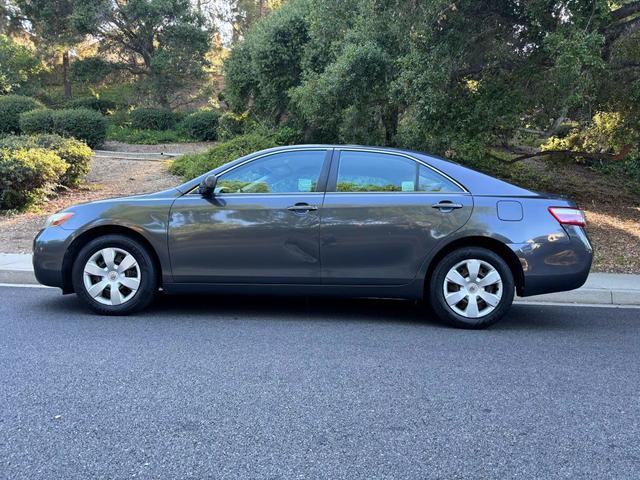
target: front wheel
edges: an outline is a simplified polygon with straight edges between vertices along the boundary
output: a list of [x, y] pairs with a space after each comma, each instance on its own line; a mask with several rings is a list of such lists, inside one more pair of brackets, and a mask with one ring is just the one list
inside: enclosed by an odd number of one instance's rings
[[464, 328], [484, 328], [495, 323], [505, 315], [513, 302], [515, 285], [512, 272], [504, 259], [492, 251], [482, 248], [470, 247], [453, 251], [438, 263], [431, 278], [429, 289], [430, 304], [438, 317], [453, 326]]
[[153, 300], [158, 286], [156, 267], [149, 253], [140, 243], [128, 237], [120, 235], [107, 235], [92, 240], [81, 250], [73, 265], [72, 278], [75, 292], [91, 309], [100, 314], [109, 315], [124, 315], [141, 310]]

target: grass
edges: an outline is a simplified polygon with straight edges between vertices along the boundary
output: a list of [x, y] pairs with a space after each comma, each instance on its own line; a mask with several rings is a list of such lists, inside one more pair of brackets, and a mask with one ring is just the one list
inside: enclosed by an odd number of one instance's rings
[[187, 143], [196, 141], [184, 133], [177, 130], [166, 130], [162, 131], [154, 130], [141, 130], [126, 126], [109, 125], [107, 132], [107, 140], [116, 141], [130, 144], [153, 145], [165, 143]]

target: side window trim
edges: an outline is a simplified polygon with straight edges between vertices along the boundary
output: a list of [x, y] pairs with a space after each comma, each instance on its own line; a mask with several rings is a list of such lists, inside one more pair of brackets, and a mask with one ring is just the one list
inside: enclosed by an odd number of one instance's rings
[[[250, 158], [236, 165], [234, 165], [216, 174], [219, 177], [239, 168], [261, 159], [271, 156], [284, 153], [293, 152], [325, 151], [325, 156], [316, 188], [316, 190], [311, 192], [304, 192], [306, 195], [323, 194], [326, 192], [327, 181], [329, 176], [329, 169], [331, 164], [332, 156], [334, 152], [335, 148], [312, 148], [287, 149], [271, 152]], [[299, 195], [303, 192], [290, 192], [285, 193], [269, 192], [263, 193], [223, 193], [218, 195], [230, 196], [267, 195]], [[184, 195], [190, 195], [194, 194], [199, 195], [198, 190], [198, 185], [197, 185]], [[213, 173], [210, 170], [207, 175]]]
[[[434, 195], [440, 195], [443, 193], [437, 192], [425, 192], [421, 191], [407, 192], [339, 192], [336, 190], [337, 184], [337, 179], [341, 153], [344, 152], [358, 152], [382, 154], [406, 158], [415, 162], [420, 166], [421, 165], [427, 168], [451, 182], [460, 188], [462, 192], [453, 192], [449, 194], [471, 194], [466, 188], [456, 180], [432, 166], [412, 156], [398, 152], [390, 152], [382, 150], [370, 149], [346, 148], [335, 148], [332, 158], [332, 162], [327, 185], [326, 193], [349, 194], [388, 194], [392, 193]], [[416, 174], [419, 175], [419, 167]]]

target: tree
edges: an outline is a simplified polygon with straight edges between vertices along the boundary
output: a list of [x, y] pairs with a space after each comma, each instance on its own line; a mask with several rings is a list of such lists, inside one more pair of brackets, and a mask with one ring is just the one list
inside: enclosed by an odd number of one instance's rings
[[70, 56], [70, 49], [82, 39], [82, 35], [76, 30], [73, 21], [76, 4], [75, 0], [15, 0], [22, 12], [30, 22], [35, 34], [47, 44], [62, 51], [62, 62], [64, 93], [66, 98], [71, 98], [71, 83], [69, 78]]
[[375, 143], [419, 148], [461, 159], [481, 157], [494, 147], [520, 151], [519, 137], [523, 129], [539, 131], [542, 136], [554, 136], [569, 118], [588, 130], [594, 126], [595, 112], [618, 112], [626, 130], [640, 131], [640, 1], [574, 0], [422, 0], [290, 0], [251, 30], [233, 50], [225, 65], [226, 96], [234, 110], [248, 110], [258, 119], [271, 123], [294, 122], [304, 127], [308, 140]]
[[113, 67], [126, 71], [145, 80], [158, 103], [168, 109], [171, 103], [170, 98], [172, 93], [195, 79], [202, 77], [206, 63], [205, 55], [209, 49], [210, 37], [203, 18], [192, 6], [189, 0], [78, 0], [78, 6], [75, 13], [75, 24], [79, 31], [95, 36], [100, 42], [99, 53], [110, 59]]
[[30, 48], [19, 44], [4, 35], [0, 35], [0, 94], [15, 93], [20, 93], [28, 83], [33, 82], [34, 79], [41, 70], [41, 63]]

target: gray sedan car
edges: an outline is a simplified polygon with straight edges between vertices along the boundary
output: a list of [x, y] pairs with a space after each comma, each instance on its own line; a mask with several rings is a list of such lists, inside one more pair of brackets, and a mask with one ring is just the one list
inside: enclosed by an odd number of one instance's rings
[[584, 214], [569, 200], [529, 191], [443, 159], [412, 151], [356, 146], [309, 145], [274, 148], [242, 157], [172, 189], [155, 193], [93, 202], [68, 208], [50, 217], [34, 241], [34, 265], [37, 278], [43, 284], [62, 288], [63, 293], [75, 293], [92, 309], [102, 314], [126, 314], [145, 308], [160, 290], [168, 294], [197, 292], [377, 297], [425, 300], [438, 317], [456, 326], [475, 328], [488, 326], [504, 316], [516, 295], [525, 296], [576, 289], [585, 282], [592, 262], [592, 249], [584, 229]]

